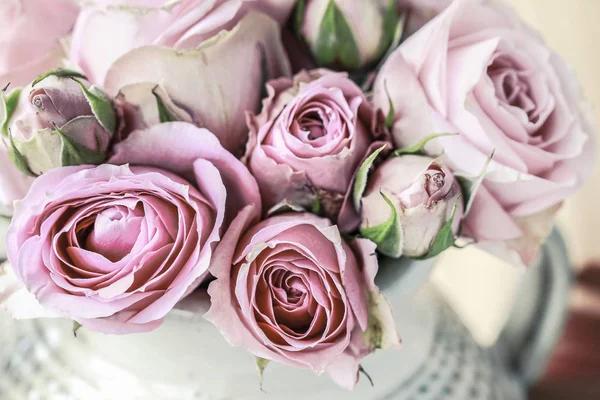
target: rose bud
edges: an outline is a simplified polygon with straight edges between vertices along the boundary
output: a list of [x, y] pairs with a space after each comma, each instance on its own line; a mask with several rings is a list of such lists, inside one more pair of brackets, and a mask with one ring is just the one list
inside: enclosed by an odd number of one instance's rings
[[[383, 249], [380, 245], [377, 250], [394, 258], [403, 255], [416, 258], [433, 256], [445, 249], [434, 249], [434, 243], [443, 226], [450, 221], [453, 238], [458, 232], [463, 212], [463, 202], [460, 198], [461, 190], [458, 182], [450, 171], [438, 160], [426, 156], [414, 155], [406, 155], [390, 158], [373, 171], [362, 201], [362, 220], [361, 231], [363, 232], [386, 223], [395, 212], [397, 213], [400, 230], [396, 243], [387, 243]], [[394, 211], [389, 206], [393, 205]]]
[[400, 19], [400, 14], [396, 7], [395, 2], [387, 0], [307, 0], [303, 9], [298, 10], [304, 14], [299, 17], [301, 24], [297, 29], [307, 43], [318, 64], [323, 66], [354, 70], [373, 64], [380, 60], [392, 44]]
[[80, 74], [59, 70], [42, 77], [21, 91], [17, 105], [10, 113], [11, 117], [7, 122], [12, 156], [18, 167], [33, 175], [39, 175], [60, 166], [87, 164], [98, 164], [103, 162], [116, 124], [116, 117], [110, 99], [99, 89], [90, 85]]
[[316, 203], [323, 213], [335, 221], [356, 170], [373, 147], [382, 145], [373, 140], [385, 137], [375, 111], [370, 105], [360, 88], [343, 74], [322, 70], [302, 71], [292, 79], [282, 78], [269, 82], [267, 86], [269, 97], [263, 101], [263, 108], [261, 114], [249, 117], [250, 137], [247, 155], [247, 164], [259, 184], [266, 211], [283, 202], [303, 207], [310, 210]]

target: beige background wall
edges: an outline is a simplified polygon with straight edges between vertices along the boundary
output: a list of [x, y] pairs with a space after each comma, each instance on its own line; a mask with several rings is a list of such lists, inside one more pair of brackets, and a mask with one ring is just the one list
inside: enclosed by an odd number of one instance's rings
[[[514, 293], [520, 278], [523, 273], [475, 249], [449, 252], [440, 263], [432, 278], [434, 282], [446, 296], [449, 302], [455, 306], [463, 320], [482, 344], [490, 344], [494, 342], [507, 317], [508, 312], [514, 303]], [[507, 0], [525, 20], [541, 33], [551, 48], [555, 49], [575, 70], [580, 80], [585, 94], [591, 103], [597, 121], [600, 121], [600, 0]], [[593, 177], [587, 186], [564, 206], [559, 219], [559, 224], [568, 242], [574, 266], [578, 268], [593, 261], [600, 263], [600, 235], [596, 232], [600, 225], [600, 166], [597, 165]]]

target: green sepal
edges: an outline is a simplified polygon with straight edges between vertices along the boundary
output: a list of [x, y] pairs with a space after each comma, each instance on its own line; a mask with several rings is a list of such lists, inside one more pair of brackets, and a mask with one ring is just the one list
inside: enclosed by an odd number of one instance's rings
[[78, 83], [91, 108], [91, 110], [101, 126], [107, 131], [112, 134], [116, 132], [117, 120], [116, 113], [112, 105], [110, 98], [98, 87], [92, 86], [88, 89], [79, 79], [72, 77], [73, 80]]
[[36, 177], [34, 176], [38, 176], [32, 172], [26, 159], [15, 146], [12, 137], [9, 133], [8, 138], [9, 141], [8, 146], [8, 154], [9, 158], [14, 165], [21, 171], [25, 174], [31, 176]]
[[372, 241], [377, 245], [377, 251], [382, 254], [394, 258], [399, 258], [402, 254], [403, 240], [401, 223], [397, 211], [393, 204], [385, 194], [382, 191], [380, 194], [389, 206], [391, 210], [391, 216], [388, 220], [377, 226], [361, 228], [360, 231], [361, 236]]
[[302, 37], [302, 26], [304, 18], [304, 14], [306, 6], [306, 0], [298, 0], [296, 5], [295, 16], [295, 27], [294, 25], [295, 32], [297, 37], [301, 39]]
[[395, 156], [410, 154], [417, 155], [426, 155], [424, 148], [429, 141], [436, 139], [441, 137], [454, 136], [458, 135], [458, 133], [443, 133], [439, 134], [435, 134], [429, 135], [422, 139], [414, 145], [395, 150], [393, 154]]
[[354, 207], [358, 212], [361, 207], [361, 199], [363, 195], [367, 185], [368, 177], [369, 172], [374, 162], [379, 155], [385, 148], [388, 144], [385, 144], [379, 148], [372, 153], [362, 164], [358, 170], [355, 179], [353, 187], [353, 194], [352, 198]]
[[395, 109], [392, 101], [387, 86], [387, 81], [384, 81], [384, 88], [388, 101], [389, 109], [386, 117], [384, 123], [387, 128], [391, 131], [393, 129], [395, 114]]
[[156, 87], [152, 89], [152, 93], [156, 99], [159, 116], [159, 119], [161, 123], [172, 122], [178, 121], [178, 120], [168, 109], [156, 91]]
[[320, 215], [322, 211], [321, 198], [322, 197], [318, 194], [320, 193], [315, 193], [315, 198], [313, 201], [311, 208], [311, 213], [318, 215]]
[[[103, 163], [106, 157], [105, 153], [101, 150], [97, 151], [92, 150], [80, 144], [62, 131], [58, 126], [54, 125], [54, 132], [60, 136], [61, 140], [61, 166], [73, 166], [87, 164], [99, 164]], [[102, 140], [98, 134], [97, 137], [98, 148], [102, 149]]]
[[397, 1], [395, 0], [389, 0], [388, 5], [385, 12], [383, 16], [382, 27], [382, 34], [379, 45], [378, 54], [381, 56], [383, 56], [394, 42], [397, 35], [400, 16], [396, 5]]
[[442, 226], [428, 252], [424, 255], [420, 257], [415, 257], [418, 259], [423, 259], [421, 260], [432, 258], [437, 256], [447, 249], [454, 246], [456, 241], [456, 238], [453, 231], [453, 224], [459, 202], [460, 202], [461, 196], [458, 196], [453, 205], [452, 212], [450, 217], [446, 223]]
[[358, 69], [360, 66], [360, 58], [359, 51], [352, 32], [344, 16], [337, 6], [334, 0], [330, 0], [320, 25], [318, 38], [314, 49], [314, 53], [316, 60], [320, 66], [330, 66], [339, 61], [343, 67], [350, 69]]
[[1, 133], [2, 136], [8, 136], [8, 126], [14, 112], [17, 106], [19, 101], [20, 95], [22, 91], [21, 89], [15, 89], [6, 97], [4, 96], [4, 92], [0, 93], [0, 102], [3, 108], [3, 118], [0, 125]]
[[47, 72], [41, 75], [32, 83], [32, 87], [36, 86], [39, 83], [50, 76], [54, 76], [60, 78], [75, 78], [84, 79], [88, 80], [86, 76], [79, 72], [61, 68], [59, 68]]
[[[260, 52], [261, 60], [260, 58], [261, 74], [261, 80], [260, 84], [261, 92], [261, 99], [266, 99], [269, 95], [267, 88], [267, 84], [270, 78], [270, 75], [267, 54], [263, 44], [259, 44], [258, 48]], [[257, 114], [261, 112], [262, 102], [260, 102], [259, 107]]]
[[79, 322], [75, 321], [73, 321], [73, 325], [72, 329], [74, 337], [77, 338], [77, 333], [82, 327], [82, 326]]
[[469, 213], [474, 201], [477, 192], [482, 183], [485, 178], [489, 165], [494, 155], [495, 150], [492, 152], [486, 161], [479, 175], [473, 178], [469, 178], [461, 175], [454, 175], [460, 185], [463, 196], [465, 200], [464, 213], [465, 217]]
[[263, 390], [263, 381], [264, 371], [270, 360], [259, 357], [255, 357], [256, 359], [256, 364], [258, 368], [260, 376], [260, 389]]

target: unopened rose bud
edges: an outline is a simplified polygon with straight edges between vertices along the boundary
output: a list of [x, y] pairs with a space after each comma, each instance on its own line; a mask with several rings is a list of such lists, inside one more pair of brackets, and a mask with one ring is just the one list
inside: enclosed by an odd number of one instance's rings
[[400, 15], [393, 0], [307, 0], [300, 19], [301, 25], [299, 31], [308, 44], [318, 64], [322, 66], [354, 70], [374, 64], [384, 55], [392, 43], [398, 26]]
[[362, 229], [380, 225], [389, 219], [392, 212], [386, 199], [394, 206], [400, 222], [401, 232], [398, 246], [401, 254], [410, 257], [423, 257], [429, 254], [440, 231], [447, 222], [454, 216], [451, 235], [457, 235], [463, 212], [463, 202], [459, 197], [461, 193], [459, 184], [453, 175], [440, 161], [426, 156], [414, 155], [406, 155], [390, 158], [377, 168], [370, 177], [367, 190], [362, 200]]
[[104, 152], [107, 150], [116, 125], [116, 116], [110, 100], [100, 89], [90, 86], [89, 82], [77, 74], [64, 71], [56, 71], [35, 82], [21, 91], [16, 107], [10, 113], [11, 117], [7, 124], [8, 143], [11, 153], [11, 157], [18, 167], [33, 175], [39, 175], [53, 168], [70, 165], [87, 164], [98, 164], [104, 161]]

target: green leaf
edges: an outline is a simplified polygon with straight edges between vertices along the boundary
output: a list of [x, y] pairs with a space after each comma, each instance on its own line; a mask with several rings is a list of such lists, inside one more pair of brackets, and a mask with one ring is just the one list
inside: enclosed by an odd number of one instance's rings
[[[87, 164], [100, 164], [105, 161], [106, 155], [102, 150], [98, 151], [95, 151], [83, 146], [66, 134], [55, 125], [54, 124], [55, 132], [61, 137], [61, 166], [73, 166]], [[102, 141], [99, 135], [97, 135], [98, 147], [100, 150], [102, 147]]]
[[388, 99], [389, 108], [388, 113], [385, 120], [385, 126], [390, 130], [394, 129], [393, 128], [394, 121], [395, 115], [395, 109], [388, 90], [387, 85], [387, 81], [384, 81], [384, 88], [386, 95]]
[[315, 44], [314, 51], [315, 58], [320, 66], [330, 66], [339, 61], [343, 67], [350, 69], [358, 69], [360, 66], [360, 55], [352, 32], [344, 16], [337, 6], [334, 0], [330, 0], [319, 29], [319, 35]]
[[454, 136], [458, 135], [458, 133], [442, 133], [440, 134], [433, 134], [426, 137], [422, 139], [414, 145], [399, 149], [396, 150], [393, 154], [394, 156], [398, 156], [407, 154], [424, 155], [424, 148], [426, 144], [430, 141], [441, 137]]
[[366, 188], [368, 179], [368, 175], [371, 167], [378, 156], [385, 148], [388, 144], [385, 144], [379, 148], [372, 153], [362, 164], [358, 170], [355, 179], [353, 187], [353, 204], [356, 210], [359, 211], [361, 207], [361, 199]]
[[379, 225], [372, 227], [361, 228], [360, 231], [361, 236], [372, 241], [377, 245], [377, 249], [380, 253], [393, 258], [399, 258], [402, 254], [403, 241], [401, 223], [397, 212], [393, 204], [385, 194], [381, 191], [381, 195], [386, 202], [390, 206], [391, 212], [391, 217], [386, 221]]
[[270, 360], [259, 357], [256, 357], [256, 363], [259, 371], [260, 377], [260, 388], [262, 391], [263, 387], [263, 379], [264, 371]]
[[76, 78], [71, 78], [78, 83], [91, 108], [94, 115], [102, 127], [107, 131], [115, 134], [117, 121], [116, 114], [109, 97], [99, 88], [93, 86], [88, 89], [81, 81]]
[[75, 78], [84, 79], [88, 80], [86, 76], [78, 72], [62, 68], [58, 68], [47, 72], [45, 74], [41, 75], [32, 83], [32, 87], [36, 86], [40, 82], [48, 77], [53, 76], [60, 78]]
[[26, 159], [19, 151], [14, 144], [12, 136], [10, 134], [8, 135], [9, 141], [8, 154], [9, 158], [16, 167], [25, 174], [31, 176], [36, 176], [31, 170]]
[[156, 91], [156, 87], [152, 89], [152, 93], [155, 97], [159, 114], [159, 118], [161, 123], [178, 121], [178, 120], [168, 109], [165, 105], [163, 101], [160, 97]]
[[434, 241], [427, 254], [421, 257], [418, 257], [418, 259], [427, 259], [432, 258], [437, 256], [447, 249], [454, 246], [456, 241], [456, 238], [453, 231], [453, 224], [459, 202], [460, 202], [461, 196], [458, 196], [453, 205], [451, 216], [448, 221], [444, 224], [438, 233]]
[[298, 38], [302, 38], [302, 27], [306, 5], [306, 0], [298, 0], [296, 7], [295, 16], [295, 31], [296, 35]]
[[2, 92], [0, 95], [0, 102], [2, 103], [3, 111], [3, 118], [0, 125], [1, 132], [0, 130], [1, 135], [6, 136], [8, 135], [8, 126], [16, 108], [17, 107], [21, 92], [21, 89], [14, 89], [6, 98]]
[[379, 45], [378, 53], [380, 56], [384, 55], [393, 43], [395, 38], [397, 34], [397, 29], [400, 16], [395, 0], [389, 0], [388, 6], [383, 16], [382, 29], [382, 34]]
[[469, 213], [474, 201], [477, 192], [482, 183], [485, 178], [489, 165], [494, 155], [494, 150], [488, 158], [484, 164], [482, 170], [479, 175], [473, 178], [469, 178], [461, 175], [455, 175], [456, 178], [461, 188], [465, 201], [465, 216]]

